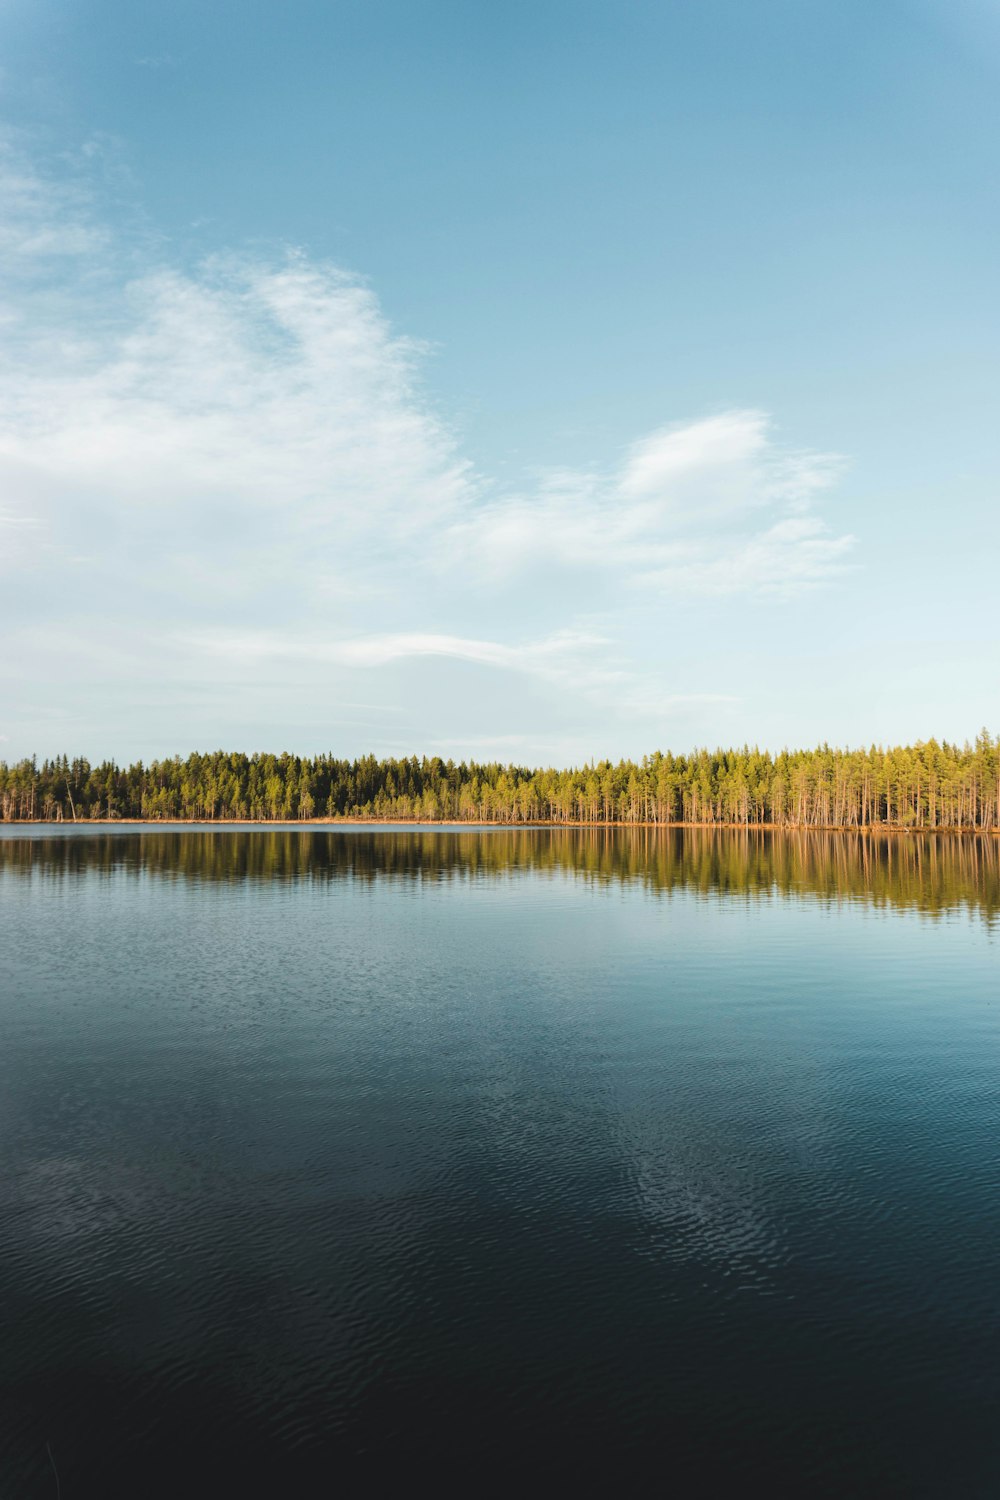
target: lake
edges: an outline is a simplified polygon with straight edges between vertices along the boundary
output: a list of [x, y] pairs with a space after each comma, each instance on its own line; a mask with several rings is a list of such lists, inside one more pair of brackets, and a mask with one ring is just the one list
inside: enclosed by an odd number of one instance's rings
[[0, 828], [0, 1496], [88, 1496], [364, 1492], [423, 1482], [458, 1491], [603, 1484], [691, 1495], [737, 1494], [754, 1484], [785, 1494], [997, 1496], [1000, 1483], [1000, 846], [991, 840], [683, 830]]

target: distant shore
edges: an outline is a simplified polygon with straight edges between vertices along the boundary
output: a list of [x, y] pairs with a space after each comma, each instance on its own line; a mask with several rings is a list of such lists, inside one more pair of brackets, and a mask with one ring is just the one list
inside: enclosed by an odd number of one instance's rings
[[97, 830], [143, 828], [241, 829], [306, 830], [313, 828], [429, 829], [445, 832], [494, 830], [511, 832], [548, 830], [599, 831], [640, 830], [662, 832], [677, 830], [794, 834], [815, 833], [851, 834], [868, 837], [889, 835], [903, 837], [940, 835], [1000, 839], [1000, 828], [979, 829], [950, 825], [915, 827], [884, 824], [857, 826], [837, 824], [800, 824], [767, 822], [673, 821], [575, 821], [537, 820], [515, 823], [483, 820], [399, 819], [324, 817], [299, 820], [263, 819], [128, 818], [68, 819], [21, 818], [0, 820], [0, 829], [23, 827], [79, 828]]
[[973, 744], [928, 740], [910, 746], [768, 751], [753, 747], [648, 754], [640, 760], [601, 760], [564, 768], [441, 759], [437, 756], [387, 758], [210, 751], [122, 766], [108, 759], [95, 766], [84, 757], [0, 762], [0, 821], [203, 826], [365, 826], [382, 823], [416, 827], [697, 827], [915, 832], [960, 830], [993, 834], [1000, 826], [1000, 738], [982, 730]]

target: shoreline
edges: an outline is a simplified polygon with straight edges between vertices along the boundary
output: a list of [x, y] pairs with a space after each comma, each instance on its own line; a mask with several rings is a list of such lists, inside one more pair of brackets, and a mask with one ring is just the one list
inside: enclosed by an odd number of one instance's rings
[[1000, 838], [1000, 828], [987, 829], [945, 825], [919, 827], [885, 824], [856, 825], [818, 824], [780, 824], [769, 822], [750, 822], [556, 821], [538, 820], [520, 823], [472, 820], [423, 819], [393, 820], [329, 817], [304, 820], [145, 818], [55, 820], [37, 819], [0, 819], [0, 831], [20, 827], [61, 829], [74, 828], [100, 830], [138, 828], [186, 828], [209, 830], [269, 829], [279, 831], [341, 828], [387, 830], [435, 829], [445, 832], [494, 830], [511, 832], [551, 830], [650, 830], [654, 831], [697, 830], [725, 832], [798, 834], [821, 833], [905, 837], [943, 835], [993, 839]]

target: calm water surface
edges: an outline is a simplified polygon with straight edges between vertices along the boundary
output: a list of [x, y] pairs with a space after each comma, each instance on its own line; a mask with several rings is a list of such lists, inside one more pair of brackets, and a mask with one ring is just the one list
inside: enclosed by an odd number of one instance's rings
[[504, 1480], [526, 1490], [597, 1482], [680, 1494], [738, 1494], [755, 1482], [792, 1495], [1000, 1495], [1000, 879], [997, 843], [689, 833], [341, 830], [65, 831], [13, 828], [0, 829], [0, 1496], [55, 1496], [54, 1459], [64, 1500], [155, 1493], [360, 1493], [422, 1478], [464, 1493]]

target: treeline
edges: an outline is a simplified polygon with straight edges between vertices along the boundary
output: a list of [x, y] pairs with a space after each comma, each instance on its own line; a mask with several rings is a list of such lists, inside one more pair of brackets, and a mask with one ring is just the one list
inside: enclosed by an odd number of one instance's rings
[[181, 820], [208, 821], [307, 821], [319, 818], [388, 822], [458, 822], [500, 824], [693, 824], [819, 828], [1000, 829], [1000, 739], [983, 730], [974, 745], [929, 741], [906, 747], [839, 750], [828, 747], [775, 754], [749, 748], [647, 756], [640, 761], [600, 762], [568, 770], [445, 761], [437, 757], [380, 760], [216, 752], [130, 765], [65, 758], [0, 765], [0, 818], [4, 821]]

